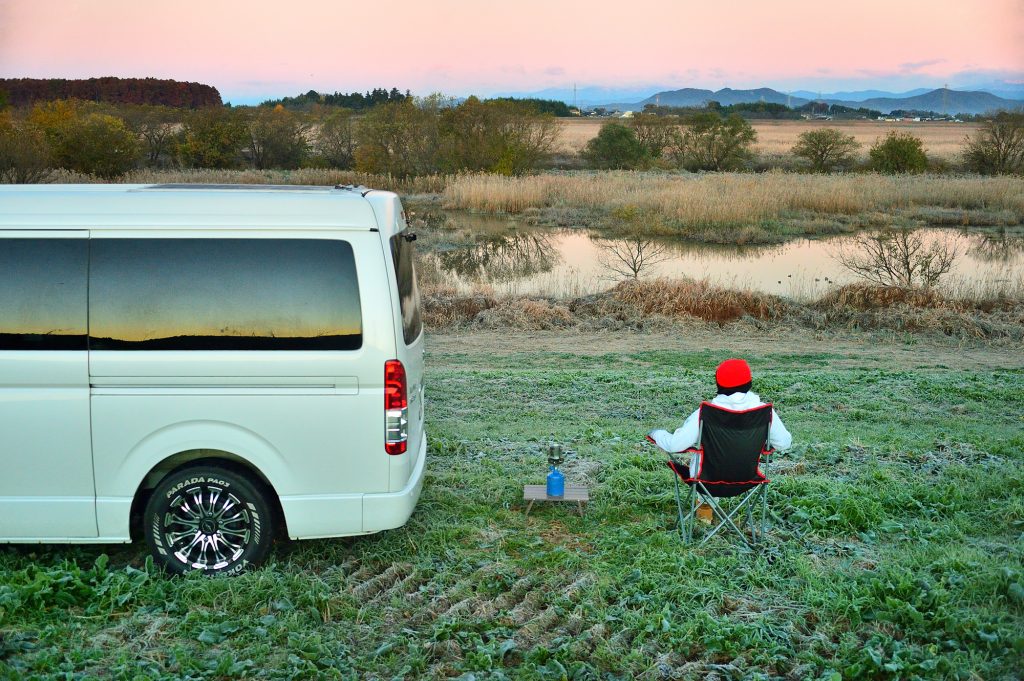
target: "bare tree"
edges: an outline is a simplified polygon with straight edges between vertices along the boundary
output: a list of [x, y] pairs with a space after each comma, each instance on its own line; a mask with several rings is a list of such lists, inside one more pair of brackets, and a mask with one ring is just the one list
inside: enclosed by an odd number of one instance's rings
[[941, 277], [950, 271], [958, 254], [956, 241], [946, 238], [926, 243], [920, 231], [906, 230], [894, 230], [858, 235], [852, 244], [839, 250], [836, 256], [842, 266], [867, 281], [885, 286], [914, 287], [921, 286], [929, 288], [935, 285]]
[[595, 240], [595, 243], [602, 252], [598, 257], [599, 261], [607, 269], [619, 276], [627, 278], [639, 279], [641, 271], [654, 265], [670, 259], [671, 255], [668, 251], [666, 245], [638, 235], [623, 239]]

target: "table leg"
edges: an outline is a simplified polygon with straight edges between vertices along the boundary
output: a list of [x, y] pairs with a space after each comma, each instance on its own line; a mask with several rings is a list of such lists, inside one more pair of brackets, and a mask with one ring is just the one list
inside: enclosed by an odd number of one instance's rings
[[532, 507], [534, 500], [530, 500], [527, 506], [525, 511], [525, 515], [528, 516]]

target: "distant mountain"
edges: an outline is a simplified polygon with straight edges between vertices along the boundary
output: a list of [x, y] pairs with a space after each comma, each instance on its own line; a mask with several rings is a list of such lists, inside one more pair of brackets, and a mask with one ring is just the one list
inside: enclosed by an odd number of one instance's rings
[[611, 101], [636, 101], [664, 88], [664, 86], [626, 87], [619, 88], [595, 86], [578, 87], [574, 93], [573, 87], [551, 88], [528, 92], [497, 92], [487, 97], [497, 97], [532, 98], [563, 101], [571, 106], [575, 100], [579, 106], [587, 107]]
[[845, 91], [830, 93], [821, 93], [804, 90], [793, 91], [789, 94], [813, 101], [821, 99], [826, 100], [842, 100], [858, 102], [873, 98], [899, 98], [910, 97], [930, 92], [930, 88], [917, 88], [906, 92], [898, 93], [878, 90]]
[[[824, 102], [857, 108], [863, 107], [888, 113], [894, 110], [910, 110], [944, 112], [949, 113], [979, 114], [1000, 109], [1020, 109], [1024, 103], [1019, 100], [1001, 98], [988, 92], [937, 89], [924, 91], [914, 95], [875, 97], [861, 100], [824, 97]], [[709, 101], [716, 101], [723, 105], [761, 101], [798, 107], [818, 97], [808, 98], [785, 94], [770, 88], [739, 90], [727, 88], [716, 91], [690, 88], [661, 92], [634, 103], [619, 103], [602, 105], [607, 109], [623, 111], [642, 111], [646, 104], [682, 107], [702, 107]]]
[[[931, 111], [952, 114], [960, 113], [971, 114], [980, 114], [1000, 109], [1020, 109], [1023, 103], [1018, 100], [1005, 99], [987, 92], [976, 91], [968, 92], [940, 88], [916, 96], [897, 98], [891, 97], [873, 98], [857, 102], [856, 105], [878, 110], [887, 113], [897, 109], [906, 110]], [[849, 106], [855, 103], [846, 101], [835, 101], [825, 100], [830, 102]]]

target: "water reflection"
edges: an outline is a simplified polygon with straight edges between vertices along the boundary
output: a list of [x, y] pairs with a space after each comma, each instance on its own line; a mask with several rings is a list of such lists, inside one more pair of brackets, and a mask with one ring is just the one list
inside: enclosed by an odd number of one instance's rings
[[437, 254], [440, 268], [455, 274], [464, 279], [486, 283], [504, 282], [524, 278], [551, 271], [560, 259], [552, 235], [539, 232], [512, 232], [504, 234], [482, 237], [469, 246], [442, 251]]
[[667, 261], [671, 256], [668, 245], [640, 236], [625, 238], [606, 239], [592, 236], [592, 240], [601, 252], [597, 259], [609, 273], [611, 279], [627, 278], [638, 279], [644, 270], [650, 271], [654, 265]]
[[[757, 246], [728, 246], [658, 239], [609, 239], [583, 230], [533, 227], [502, 218], [471, 216], [464, 223], [460, 214], [452, 213], [448, 228], [425, 235], [422, 267], [433, 283], [465, 290], [484, 284], [498, 293], [574, 296], [603, 291], [620, 278], [687, 277], [712, 280], [726, 286], [747, 288], [794, 297], [818, 296], [833, 286], [857, 280], [857, 276], [844, 268], [836, 256], [843, 248], [855, 247], [856, 236], [850, 235], [816, 239], [797, 239], [784, 244]], [[916, 230], [924, 245], [952, 238], [959, 239], [958, 254], [943, 283], [975, 285], [997, 282], [1020, 282], [1024, 277], [1024, 238], [1010, 234], [965, 232], [949, 229]]]
[[1015, 260], [1019, 260], [1024, 253], [1024, 237], [1010, 234], [1004, 231], [977, 235], [969, 249], [969, 253], [980, 260], [995, 263], [1011, 263]]

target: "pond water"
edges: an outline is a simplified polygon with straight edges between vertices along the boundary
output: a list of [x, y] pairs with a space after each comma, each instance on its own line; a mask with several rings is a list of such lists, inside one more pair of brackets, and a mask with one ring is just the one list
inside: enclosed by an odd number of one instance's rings
[[[798, 298], [815, 297], [833, 286], [858, 280], [856, 276], [842, 265], [838, 256], [856, 251], [856, 238], [848, 235], [814, 239], [797, 239], [784, 244], [756, 246], [726, 246], [670, 240], [650, 241], [606, 238], [589, 230], [536, 227], [501, 218], [452, 213], [445, 228], [422, 234], [420, 262], [423, 279], [468, 291], [485, 285], [500, 294], [521, 294], [566, 297], [599, 292], [636, 273], [643, 279], [658, 277], [708, 279], [729, 287], [746, 288]], [[953, 246], [957, 252], [951, 271], [942, 280], [943, 285], [956, 289], [1019, 290], [1024, 286], [1024, 236], [1020, 233], [964, 231], [953, 229], [926, 229], [917, 231], [926, 245], [940, 240]]]

